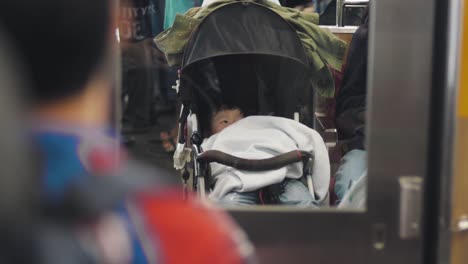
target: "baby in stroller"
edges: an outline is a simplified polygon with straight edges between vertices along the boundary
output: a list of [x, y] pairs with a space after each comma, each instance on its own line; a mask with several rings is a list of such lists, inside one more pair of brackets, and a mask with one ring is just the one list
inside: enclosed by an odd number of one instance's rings
[[245, 116], [239, 107], [222, 105], [210, 117], [210, 126], [212, 134], [202, 145], [203, 151], [216, 150], [239, 157], [254, 160], [270, 158], [294, 150], [304, 150], [314, 154], [313, 164], [311, 172], [314, 185], [314, 190], [309, 190], [301, 180], [304, 170], [300, 161], [277, 169], [264, 171], [252, 171], [242, 170], [214, 162], [210, 164], [211, 169], [212, 191], [209, 198], [219, 201], [222, 206], [235, 206], [273, 203], [277, 204], [311, 208], [317, 208], [327, 194], [330, 176], [330, 171], [327, 150], [322, 138], [316, 131], [305, 126], [296, 121], [285, 118], [272, 116]]
[[[203, 198], [208, 190], [209, 197], [230, 205], [268, 203], [266, 192], [273, 203], [288, 204], [309, 207], [326, 204], [330, 179], [330, 166], [326, 147], [320, 135], [308, 126], [313, 126], [313, 115], [315, 93], [331, 97], [334, 93], [333, 77], [329, 67], [340, 70], [346, 44], [329, 32], [318, 28], [318, 16], [290, 10], [263, 0], [251, 1], [219, 1], [203, 8], [189, 10], [186, 14], [177, 18], [172, 28], [160, 34], [156, 39], [159, 48], [164, 51], [170, 64], [180, 66], [179, 80], [175, 86], [181, 103], [178, 143], [174, 156], [174, 167], [181, 171], [185, 189], [195, 191]], [[207, 134], [212, 134], [208, 139], [202, 140]], [[205, 113], [203, 107], [211, 108]]]

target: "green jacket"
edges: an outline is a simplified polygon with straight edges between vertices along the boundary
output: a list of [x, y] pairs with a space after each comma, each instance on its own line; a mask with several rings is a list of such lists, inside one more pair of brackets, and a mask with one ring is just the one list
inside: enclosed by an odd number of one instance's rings
[[[276, 12], [295, 28], [302, 42], [309, 60], [311, 84], [322, 97], [333, 97], [335, 89], [333, 76], [327, 65], [339, 71], [341, 70], [346, 48], [346, 43], [328, 31], [320, 28], [318, 25], [319, 16], [315, 13], [309, 13], [301, 12], [295, 9], [283, 7], [265, 0], [256, 0], [257, 3], [266, 7]], [[165, 53], [170, 65], [180, 65], [185, 47], [192, 32], [203, 19], [210, 13], [223, 6], [238, 1], [236, 0], [219, 0], [208, 6], [192, 8], [182, 15], [177, 13], [173, 26], [162, 32], [155, 38], [155, 42], [160, 49]]]

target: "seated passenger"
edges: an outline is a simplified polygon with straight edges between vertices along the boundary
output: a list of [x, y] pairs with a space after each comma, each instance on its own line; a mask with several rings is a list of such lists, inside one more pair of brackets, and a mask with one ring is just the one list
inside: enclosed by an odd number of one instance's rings
[[[365, 123], [367, 86], [366, 88], [367, 76], [368, 40], [368, 9], [366, 13], [363, 23], [357, 30], [354, 35], [350, 45], [347, 63], [342, 86], [337, 98], [337, 118], [336, 122], [340, 140], [342, 143], [344, 155], [336, 175], [335, 192], [338, 197], [338, 202], [345, 199], [346, 193], [353, 189], [353, 192], [359, 191], [365, 192], [365, 184], [362, 179], [367, 173], [367, 153], [365, 149]], [[341, 205], [341, 207], [354, 208], [362, 208], [363, 202], [359, 206], [347, 200], [346, 205]], [[360, 182], [360, 184], [354, 188], [352, 186]], [[360, 195], [365, 197], [365, 194]]]
[[278, 204], [306, 207], [317, 207], [326, 198], [330, 177], [330, 169], [327, 150], [322, 138], [316, 131], [305, 126], [296, 121], [284, 118], [271, 116], [254, 116], [244, 117], [239, 108], [231, 108], [223, 106], [212, 115], [211, 122], [211, 132], [215, 134], [208, 138], [202, 145], [203, 150], [218, 150], [240, 158], [253, 159], [266, 159], [295, 150], [313, 152], [314, 156], [312, 174], [314, 189], [314, 197], [309, 191], [305, 184], [299, 180], [303, 174], [303, 164], [298, 162], [279, 169], [266, 171], [247, 171], [239, 170], [216, 163], [211, 163], [212, 178], [215, 183], [210, 198], [220, 201], [222, 205], [230, 206], [237, 205], [252, 205], [262, 203], [263, 195], [262, 189], [272, 185], [279, 184], [279, 190], [275, 193], [271, 194]]
[[[52, 237], [59, 239], [50, 245], [40, 245], [40, 250], [50, 250], [47, 252], [39, 252], [41, 256], [56, 257], [55, 261], [38, 260], [34, 263], [237, 263], [243, 263], [250, 259], [252, 247], [244, 243], [242, 234], [222, 212], [215, 212], [194, 199], [184, 200], [178, 185], [162, 186], [166, 175], [159, 170], [157, 174], [152, 174], [151, 190], [132, 188], [132, 179], [149, 170], [142, 166], [126, 172], [127, 181], [122, 181], [115, 174], [128, 164], [116, 138], [110, 132], [109, 126], [113, 75], [112, 53], [115, 28], [109, 0], [96, 0], [67, 1], [62, 0], [20, 0], [4, 2], [0, 11], [0, 25], [11, 37], [25, 63], [24, 75], [30, 77], [28, 113], [31, 113], [31, 130], [41, 163], [38, 182], [48, 204], [56, 206], [66, 202], [72, 187], [100, 178], [107, 179], [116, 179], [123, 189], [129, 189], [112, 207], [80, 219], [81, 214], [70, 214], [66, 220], [59, 218], [47, 222], [51, 225], [55, 223], [75, 236], [76, 242], [69, 249], [55, 232]], [[112, 189], [111, 185], [98, 185], [99, 190], [89, 189], [88, 196], [74, 207], [59, 208], [74, 210], [90, 208], [85, 202], [94, 203], [100, 197], [111, 199], [119, 190]], [[83, 255], [71, 256], [66, 254], [79, 247]], [[56, 209], [50, 217], [61, 214]]]

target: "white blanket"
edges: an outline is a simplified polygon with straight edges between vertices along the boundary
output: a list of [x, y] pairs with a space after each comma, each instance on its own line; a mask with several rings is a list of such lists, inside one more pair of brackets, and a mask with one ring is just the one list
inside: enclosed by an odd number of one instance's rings
[[[330, 177], [330, 167], [327, 149], [321, 136], [314, 130], [293, 120], [279, 117], [265, 116], [251, 116], [240, 120], [207, 139], [202, 145], [203, 150], [219, 150], [241, 158], [254, 159], [265, 159], [294, 150], [300, 150], [313, 152], [315, 156], [312, 177], [316, 199], [322, 201], [328, 192]], [[211, 163], [212, 176], [216, 182], [210, 198], [218, 199], [230, 192], [249, 192], [273, 184], [281, 182], [286, 178], [299, 179], [302, 175], [303, 165], [301, 161], [276, 170], [260, 172], [242, 171], [216, 163]]]

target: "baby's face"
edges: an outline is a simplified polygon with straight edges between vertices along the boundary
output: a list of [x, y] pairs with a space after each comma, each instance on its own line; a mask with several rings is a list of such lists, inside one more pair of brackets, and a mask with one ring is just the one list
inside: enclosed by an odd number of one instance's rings
[[213, 116], [211, 125], [211, 129], [213, 134], [217, 133], [221, 131], [226, 127], [230, 125], [243, 118], [243, 115], [239, 109], [232, 109], [228, 110], [223, 110], [218, 112]]

